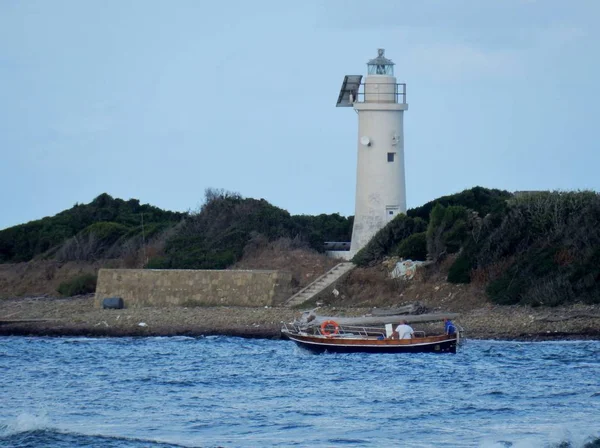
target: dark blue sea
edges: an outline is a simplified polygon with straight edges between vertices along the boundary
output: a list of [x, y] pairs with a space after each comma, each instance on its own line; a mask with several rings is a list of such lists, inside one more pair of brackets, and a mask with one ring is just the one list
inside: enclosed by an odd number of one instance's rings
[[569, 447], [600, 446], [600, 341], [526, 343], [522, 342], [469, 341], [455, 354], [331, 354], [313, 355], [295, 346], [293, 342], [225, 337], [187, 338], [48, 338], [0, 337], [0, 447], [294, 447], [315, 446], [338, 447]]

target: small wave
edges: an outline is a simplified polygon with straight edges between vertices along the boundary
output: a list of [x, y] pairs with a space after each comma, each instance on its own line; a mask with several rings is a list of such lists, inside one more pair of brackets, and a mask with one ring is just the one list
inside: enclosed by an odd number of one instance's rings
[[0, 426], [0, 436], [10, 436], [15, 434], [46, 429], [50, 427], [50, 422], [47, 415], [35, 415], [27, 413], [23, 413], [18, 415], [15, 420], [4, 425]]
[[497, 440], [499, 441], [485, 443], [479, 446], [487, 448], [564, 448], [600, 448], [600, 438], [589, 437], [584, 441], [564, 440], [547, 444], [540, 444], [540, 441], [536, 439], [526, 438], [513, 441], [505, 440]]
[[363, 445], [368, 443], [368, 441], [366, 440], [361, 439], [341, 438], [334, 438], [332, 439], [328, 439], [327, 442], [330, 443], [338, 445], [347, 444], [358, 444]]
[[64, 344], [78, 344], [82, 343], [99, 342], [104, 342], [102, 338], [92, 337], [67, 337], [60, 339], [60, 342]]
[[492, 396], [502, 396], [507, 394], [501, 391], [491, 391], [483, 395]]
[[319, 411], [313, 411], [305, 410], [302, 410], [298, 411], [298, 414], [304, 416], [319, 417], [324, 415], [326, 413]]
[[48, 429], [39, 429], [20, 432], [0, 437], [0, 446], [17, 446], [23, 448], [36, 448], [42, 446], [51, 446], [57, 448], [69, 448], [74, 446], [78, 446], [110, 448], [140, 448], [144, 447], [155, 448], [185, 448], [181, 445], [156, 441], [122, 437], [110, 437], [98, 435], [85, 435], [77, 433], [64, 432]]
[[197, 382], [196, 381], [184, 380], [164, 380], [162, 381], [157, 381], [156, 383], [157, 385], [176, 386], [196, 386]]
[[281, 427], [278, 429], [283, 431], [288, 430], [300, 429], [313, 427], [315, 425], [307, 424], [287, 424], [279, 426]]
[[578, 447], [585, 448], [600, 448], [600, 438], [589, 438], [585, 442], [581, 443], [566, 440], [549, 445], [549, 448], [580, 448]]
[[482, 413], [486, 414], [489, 413], [493, 414], [496, 413], [507, 413], [514, 412], [516, 408], [508, 407], [501, 407], [497, 408], [489, 407], [481, 407], [472, 405], [468, 405], [454, 411], [460, 414], [464, 414], [466, 415]]

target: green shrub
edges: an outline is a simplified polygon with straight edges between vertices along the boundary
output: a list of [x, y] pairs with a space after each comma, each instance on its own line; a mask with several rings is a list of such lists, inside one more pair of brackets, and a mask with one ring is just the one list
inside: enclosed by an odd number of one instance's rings
[[514, 261], [511, 266], [488, 284], [487, 293], [492, 301], [503, 304], [520, 304], [554, 306], [580, 301], [591, 303], [600, 303], [600, 210], [600, 195], [593, 192], [537, 192], [517, 196], [510, 200], [504, 215], [488, 228], [477, 246], [475, 258], [478, 269], [499, 263], [510, 256]]
[[471, 279], [472, 262], [466, 255], [462, 254], [453, 262], [448, 272], [447, 281], [453, 283], [459, 284], [464, 283], [470, 283]]
[[87, 227], [82, 233], [84, 235], [93, 235], [107, 245], [112, 244], [129, 231], [129, 227], [125, 226], [125, 225], [113, 222], [97, 222]]
[[489, 213], [499, 212], [506, 207], [506, 201], [514, 196], [507, 191], [495, 189], [489, 189], [477, 186], [452, 195], [444, 196], [429, 202], [420, 207], [408, 210], [406, 214], [410, 217], [420, 217], [421, 219], [428, 220], [433, 209], [438, 204], [444, 207], [453, 206], [461, 206], [477, 212], [479, 216], [484, 217]]
[[83, 274], [61, 283], [57, 289], [57, 290], [62, 296], [69, 297], [82, 294], [87, 294], [95, 292], [97, 281], [97, 276], [92, 274]]
[[427, 251], [431, 258], [436, 261], [441, 258], [446, 254], [450, 254], [458, 252], [467, 239], [469, 227], [469, 210], [462, 206], [451, 206], [445, 207], [440, 204], [436, 204], [432, 209], [427, 230]]
[[[92, 260], [105, 257], [117, 257], [124, 253], [130, 253], [133, 247], [141, 244], [142, 235], [145, 241], [163, 237], [167, 239], [166, 250], [163, 259], [149, 264], [176, 267], [222, 268], [227, 263], [231, 264], [240, 258], [252, 232], [263, 234], [270, 242], [282, 238], [298, 238], [308, 242], [313, 249], [323, 251], [323, 241], [350, 241], [353, 219], [336, 214], [312, 216], [292, 216], [286, 211], [270, 204], [263, 199], [245, 199], [239, 194], [216, 189], [207, 189], [205, 202], [199, 211], [192, 213], [178, 213], [166, 211], [149, 205], [141, 205], [137, 199], [124, 200], [116, 199], [105, 193], [98, 196], [90, 204], [76, 204], [70, 209], [53, 216], [0, 231], [0, 263], [28, 261], [43, 254], [46, 259], [73, 260]], [[169, 245], [168, 237], [176, 240]]]
[[521, 299], [521, 293], [525, 285], [522, 278], [517, 278], [515, 274], [516, 270], [512, 268], [507, 271], [499, 278], [489, 283], [486, 288], [486, 293], [493, 302], [503, 305], [513, 305], [519, 303]]
[[391, 250], [391, 255], [413, 260], [418, 260], [423, 261], [427, 259], [427, 239], [426, 232], [422, 232], [418, 233], [414, 233], [400, 242], [395, 248]]
[[390, 255], [393, 248], [398, 246], [404, 240], [413, 234], [423, 232], [426, 228], [426, 224], [422, 219], [409, 217], [403, 214], [399, 214], [391, 221], [374, 235], [366, 246], [361, 249], [354, 257], [352, 261], [359, 266], [366, 266], [378, 262], [386, 255]]
[[244, 249], [250, 241], [253, 235], [260, 234], [268, 241], [274, 241], [282, 238], [297, 239], [307, 242], [314, 249], [323, 251], [323, 241], [349, 241], [352, 221], [337, 214], [312, 216], [292, 216], [286, 211], [270, 204], [263, 199], [243, 198], [241, 195], [220, 190], [208, 189], [206, 193], [206, 201], [199, 211], [190, 215], [166, 242], [163, 256], [158, 260], [150, 260], [147, 267], [194, 269], [225, 269], [243, 257]]
[[147, 269], [169, 269], [170, 267], [170, 259], [166, 257], [162, 256], [158, 256], [150, 259], [149, 260], [145, 267]]
[[76, 236], [84, 237], [89, 240], [89, 236], [93, 234], [101, 240], [106, 239], [106, 244], [112, 244], [128, 230], [141, 225], [142, 216], [145, 225], [162, 224], [171, 227], [180, 221], [186, 214], [174, 212], [165, 211], [147, 204], [141, 205], [137, 199], [128, 200], [114, 199], [105, 193], [100, 195], [88, 204], [76, 204], [70, 209], [61, 212], [56, 215], [5, 229], [0, 231], [0, 263], [28, 261], [37, 256], [45, 253], [51, 249], [64, 245], [67, 241]]

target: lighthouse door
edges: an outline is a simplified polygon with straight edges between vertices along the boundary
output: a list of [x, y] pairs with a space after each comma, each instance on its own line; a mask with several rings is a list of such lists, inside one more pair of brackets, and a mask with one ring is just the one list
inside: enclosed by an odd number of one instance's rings
[[387, 222], [391, 221], [399, 212], [399, 207], [397, 206], [386, 206], [386, 216]]

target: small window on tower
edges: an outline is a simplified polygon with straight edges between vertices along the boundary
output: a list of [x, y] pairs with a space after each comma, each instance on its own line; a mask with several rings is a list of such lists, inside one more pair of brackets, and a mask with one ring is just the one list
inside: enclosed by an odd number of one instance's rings
[[387, 153], [387, 161], [390, 162], [394, 162], [395, 153], [391, 152], [389, 153]]

